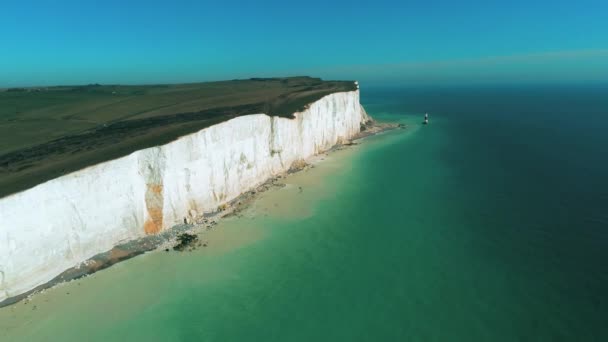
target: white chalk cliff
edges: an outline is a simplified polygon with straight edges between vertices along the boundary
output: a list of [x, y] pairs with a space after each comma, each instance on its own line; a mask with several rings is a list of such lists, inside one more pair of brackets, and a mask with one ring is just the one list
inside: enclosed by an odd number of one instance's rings
[[256, 114], [239, 117], [182, 137], [165, 145], [137, 151], [127, 156], [95, 165], [49, 181], [24, 191], [0, 199], [0, 301], [23, 293], [49, 281], [65, 270], [76, 266], [97, 254], [110, 250], [115, 245], [161, 231], [183, 222], [184, 217], [192, 217], [215, 210], [218, 206], [257, 186], [272, 176], [285, 171], [295, 162], [321, 152], [360, 132], [360, 123], [368, 119], [359, 102], [359, 91], [333, 93], [315, 102], [291, 119]]

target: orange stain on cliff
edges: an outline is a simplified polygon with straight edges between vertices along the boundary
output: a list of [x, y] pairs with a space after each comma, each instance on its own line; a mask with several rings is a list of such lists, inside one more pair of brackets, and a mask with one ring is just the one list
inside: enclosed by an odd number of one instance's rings
[[163, 190], [163, 185], [161, 184], [148, 184], [147, 186], [149, 191], [150, 191], [155, 194], [161, 194]]
[[159, 233], [162, 229], [162, 225], [163, 217], [162, 208], [152, 208], [148, 206], [147, 207], [149, 218], [144, 225], [144, 230], [147, 235]]
[[147, 235], [155, 234], [159, 232], [160, 231], [162, 227], [155, 223], [153, 220], [149, 219], [145, 222], [144, 226], [144, 230]]
[[146, 221], [144, 225], [144, 232], [148, 235], [155, 234], [161, 231], [163, 227], [163, 193], [162, 195], [163, 188], [163, 184], [147, 184], [147, 190], [145, 196], [145, 202], [149, 217]]

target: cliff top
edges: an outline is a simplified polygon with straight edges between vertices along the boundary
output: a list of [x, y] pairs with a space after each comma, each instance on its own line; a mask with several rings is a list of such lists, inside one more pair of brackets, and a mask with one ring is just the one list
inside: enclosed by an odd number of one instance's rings
[[293, 113], [302, 110], [309, 104], [331, 93], [357, 90], [357, 86], [351, 81], [324, 81], [318, 78], [304, 77], [284, 78], [254, 78], [247, 80], [237, 80], [186, 84], [137, 86], [107, 85], [66, 86], [27, 88], [13, 88], [0, 91], [0, 197], [23, 190], [70, 172], [105, 161], [121, 157], [141, 149], [165, 144], [181, 136], [195, 132], [212, 125], [243, 115], [264, 113], [275, 116], [292, 117]]

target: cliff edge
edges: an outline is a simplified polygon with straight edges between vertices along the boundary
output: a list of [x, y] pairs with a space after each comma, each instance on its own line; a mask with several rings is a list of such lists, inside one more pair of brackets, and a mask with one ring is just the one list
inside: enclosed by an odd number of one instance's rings
[[237, 116], [182, 136], [163, 145], [141, 149], [119, 158], [86, 167], [0, 199], [0, 301], [19, 295], [49, 281], [67, 269], [72, 268], [100, 253], [108, 251], [118, 244], [158, 233], [186, 220], [193, 220], [204, 213], [214, 211], [221, 205], [264, 182], [268, 178], [286, 171], [302, 160], [326, 150], [357, 135], [370, 120], [360, 104], [358, 86], [353, 82], [354, 90], [333, 92], [303, 106], [302, 110], [285, 116], [270, 116], [263, 113]]
[[168, 143], [180, 137], [240, 116], [263, 113], [273, 116], [291, 118], [294, 113], [304, 110], [306, 106], [329, 94], [358, 90], [354, 81], [324, 81], [318, 78], [304, 77], [284, 78], [261, 78], [188, 84], [135, 86], [107, 85], [68, 86], [41, 88], [20, 88], [0, 91], [0, 198], [27, 189], [44, 182], [99, 163], [122, 157], [139, 150]]

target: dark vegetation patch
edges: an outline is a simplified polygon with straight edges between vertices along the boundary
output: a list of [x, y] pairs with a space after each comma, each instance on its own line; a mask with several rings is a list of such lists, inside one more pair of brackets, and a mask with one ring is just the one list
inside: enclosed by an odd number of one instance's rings
[[194, 246], [198, 240], [198, 236], [194, 234], [191, 234], [186, 232], [181, 234], [177, 236], [177, 244], [172, 248], [176, 251], [183, 251], [187, 249], [188, 248], [193, 248]]
[[287, 78], [262, 78], [193, 84], [171, 85], [130, 86], [92, 84], [81, 86], [72, 86], [10, 89], [0, 92], [0, 197], [32, 187], [43, 182], [86, 167], [124, 156], [141, 149], [165, 144], [183, 136], [224, 121], [240, 116], [259, 113], [291, 118], [294, 112], [303, 110], [311, 103], [329, 94], [357, 90], [353, 81], [323, 81], [317, 78], [303, 77]]

